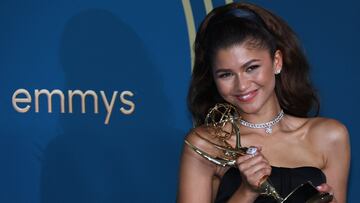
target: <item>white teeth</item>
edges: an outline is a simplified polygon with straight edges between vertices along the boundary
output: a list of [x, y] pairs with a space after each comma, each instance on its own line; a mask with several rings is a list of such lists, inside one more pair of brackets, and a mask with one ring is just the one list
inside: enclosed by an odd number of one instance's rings
[[247, 94], [239, 97], [242, 99], [246, 99], [250, 97], [251, 95], [251, 93]]

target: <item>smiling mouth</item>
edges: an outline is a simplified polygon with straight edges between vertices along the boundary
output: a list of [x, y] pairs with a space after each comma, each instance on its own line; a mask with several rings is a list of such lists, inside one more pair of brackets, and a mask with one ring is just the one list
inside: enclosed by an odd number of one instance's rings
[[254, 91], [251, 91], [245, 94], [237, 95], [236, 96], [237, 99], [241, 102], [250, 102], [257, 94], [257, 90], [252, 90]]

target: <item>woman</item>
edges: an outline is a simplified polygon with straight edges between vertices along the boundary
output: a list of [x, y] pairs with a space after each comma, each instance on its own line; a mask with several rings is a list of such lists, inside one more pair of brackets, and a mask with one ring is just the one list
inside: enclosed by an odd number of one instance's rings
[[[213, 139], [208, 128], [204, 126], [204, 120], [209, 109], [218, 103], [229, 103], [236, 107], [242, 119], [240, 123], [241, 140], [242, 146], [256, 146], [259, 152], [253, 156], [249, 155], [241, 156], [236, 160], [237, 168], [220, 167], [203, 158], [187, 145], [184, 146], [181, 162], [178, 198], [179, 203], [226, 202], [275, 202], [271, 198], [260, 195], [257, 189], [263, 177], [267, 177], [283, 197], [300, 184], [310, 180], [320, 192], [327, 192], [334, 195], [332, 202], [346, 203], [347, 180], [350, 160], [350, 149], [347, 129], [339, 122], [331, 119], [316, 117], [319, 111], [319, 103], [315, 92], [309, 80], [309, 66], [293, 31], [283, 20], [263, 8], [247, 3], [233, 3], [215, 9], [205, 17], [198, 31], [195, 42], [195, 63], [188, 97], [189, 107], [194, 119], [196, 127], [187, 135], [186, 140], [204, 151], [211, 150], [203, 138]], [[235, 147], [235, 137], [230, 137], [226, 142]], [[315, 117], [308, 116], [310, 112], [315, 113]]]

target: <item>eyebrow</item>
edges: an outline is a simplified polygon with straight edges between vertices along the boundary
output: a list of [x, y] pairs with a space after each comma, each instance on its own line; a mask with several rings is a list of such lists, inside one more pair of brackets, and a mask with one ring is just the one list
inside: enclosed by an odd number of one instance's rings
[[[248, 66], [252, 63], [255, 62], [260, 61], [260, 59], [253, 59], [243, 64], [241, 67], [244, 68]], [[224, 68], [220, 68], [216, 70], [215, 73], [223, 72], [227, 72], [231, 70], [232, 69]]]

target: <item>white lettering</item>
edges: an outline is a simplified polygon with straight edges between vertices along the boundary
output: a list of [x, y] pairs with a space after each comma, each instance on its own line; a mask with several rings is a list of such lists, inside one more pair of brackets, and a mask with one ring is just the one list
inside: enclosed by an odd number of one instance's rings
[[[57, 89], [50, 91], [46, 89], [35, 89], [33, 97], [28, 90], [24, 89], [17, 89], [12, 96], [12, 105], [15, 111], [22, 113], [27, 113], [33, 105], [35, 106], [35, 112], [38, 113], [40, 108], [40, 96], [43, 95], [47, 96], [48, 113], [52, 113], [53, 101], [53, 95], [59, 95], [60, 109], [61, 113], [65, 113], [65, 95], [61, 90]], [[113, 91], [111, 99], [107, 97], [105, 91], [100, 91], [102, 101], [106, 111], [106, 116], [104, 122], [106, 125], [109, 123], [114, 107], [117, 96], [119, 94], [120, 101], [122, 105], [119, 110], [123, 114], [128, 115], [132, 114], [135, 110], [135, 103], [131, 99], [134, 95], [134, 93], [128, 90], [120, 92], [120, 95], [118, 91]], [[88, 90], [84, 91], [76, 89], [77, 90], [68, 90], [67, 93], [68, 109], [68, 113], [73, 113], [74, 96], [79, 96], [81, 103], [81, 113], [86, 113], [86, 102], [89, 96], [93, 99], [94, 113], [97, 114], [99, 113], [99, 101], [98, 94], [93, 90]], [[32, 99], [34, 96], [35, 98], [34, 104], [32, 104]], [[20, 105], [25, 104], [27, 105]]]
[[133, 113], [135, 109], [135, 104], [131, 101], [126, 99], [125, 96], [129, 96], [132, 97], [135, 95], [130, 91], [123, 91], [120, 95], [120, 99], [122, 103], [127, 105], [131, 108], [127, 109], [123, 108], [125, 107], [121, 107], [120, 110], [123, 114], [128, 115]]
[[[22, 108], [17, 105], [17, 103], [31, 103], [32, 98], [31, 97], [30, 93], [25, 89], [19, 89], [15, 91], [12, 97], [12, 104], [14, 108], [17, 112], [24, 113], [25, 113], [30, 109], [30, 105], [26, 105], [26, 107]], [[27, 97], [23, 98], [20, 98], [16, 97], [20, 94], [23, 94]]]
[[60, 96], [60, 103], [61, 113], [63, 113], [65, 112], [64, 95], [62, 91], [57, 89], [54, 90], [50, 93], [47, 89], [43, 89], [39, 91], [38, 89], [35, 89], [35, 112], [39, 112], [39, 97], [41, 94], [45, 94], [47, 96], [48, 100], [48, 112], [51, 113], [52, 113], [52, 97], [55, 93], [56, 94]]
[[86, 106], [85, 99], [87, 95], [91, 95], [93, 97], [94, 101], [94, 113], [98, 114], [98, 97], [96, 93], [92, 90], [88, 90], [84, 93], [80, 90], [69, 90], [68, 93], [69, 111], [69, 113], [73, 113], [73, 96], [75, 95], [79, 95], [81, 98], [81, 111], [82, 113], [86, 113]]
[[110, 104], [109, 103], [106, 97], [106, 95], [104, 91], [100, 91], [101, 96], [106, 108], [107, 114], [106, 118], [104, 123], [107, 124], [109, 123], [109, 120], [112, 113], [113, 107], [115, 102], [116, 96], [118, 93], [118, 91], [114, 91], [112, 97]]

